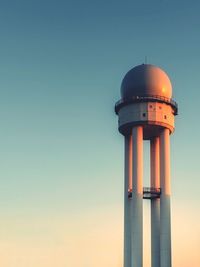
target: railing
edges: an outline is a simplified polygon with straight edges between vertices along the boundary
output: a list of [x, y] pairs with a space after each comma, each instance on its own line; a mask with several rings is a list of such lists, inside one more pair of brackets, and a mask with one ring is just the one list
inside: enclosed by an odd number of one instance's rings
[[162, 96], [156, 95], [147, 95], [145, 96], [133, 96], [132, 98], [122, 99], [116, 102], [115, 107], [115, 112], [118, 114], [119, 109], [123, 106], [130, 103], [139, 102], [145, 102], [150, 101], [157, 102], [155, 101], [162, 102], [163, 102], [172, 106], [174, 110], [174, 115], [177, 115], [178, 113], [178, 105], [173, 99]]
[[143, 193], [155, 193], [155, 194], [159, 193], [160, 195], [161, 189], [160, 188], [148, 187], [144, 187], [143, 189]]
[[[144, 187], [143, 190], [143, 199], [151, 199], [160, 198], [161, 192], [161, 188], [148, 187]], [[128, 198], [132, 198], [132, 189], [128, 191]]]

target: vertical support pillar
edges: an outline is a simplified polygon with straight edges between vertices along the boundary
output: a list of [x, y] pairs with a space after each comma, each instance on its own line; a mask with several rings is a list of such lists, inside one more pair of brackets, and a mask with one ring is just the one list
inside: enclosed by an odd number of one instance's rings
[[130, 267], [131, 265], [131, 231], [130, 210], [130, 200], [128, 197], [128, 192], [130, 188], [131, 167], [132, 162], [131, 161], [131, 152], [132, 154], [131, 147], [131, 136], [125, 136], [125, 145], [124, 143], [125, 151], [125, 170], [124, 177], [125, 175], [124, 184], [124, 267]]
[[160, 210], [160, 266], [163, 267], [171, 267], [171, 222], [170, 199], [170, 142], [169, 129], [163, 129], [160, 136], [160, 171], [161, 187]]
[[143, 130], [142, 126], [137, 126], [132, 129], [132, 188], [131, 211], [131, 221], [132, 219], [131, 228], [131, 267], [143, 267]]
[[[151, 267], [160, 267], [160, 199], [158, 198], [154, 198], [156, 199], [151, 199]], [[150, 141], [150, 147], [151, 177], [151, 187], [156, 188], [160, 188], [160, 161], [159, 156], [160, 158], [159, 149], [159, 139], [160, 138], [156, 137]]]

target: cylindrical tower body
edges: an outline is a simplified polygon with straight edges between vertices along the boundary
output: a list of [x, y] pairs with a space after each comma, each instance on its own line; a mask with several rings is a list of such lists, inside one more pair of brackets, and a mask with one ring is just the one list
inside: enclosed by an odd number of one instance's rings
[[124, 171], [125, 169], [124, 189], [124, 267], [130, 267], [131, 265], [131, 235], [130, 206], [130, 199], [128, 198], [128, 194], [130, 187], [130, 182], [131, 174], [130, 169], [131, 163], [130, 161], [132, 160], [131, 155], [132, 151], [131, 150], [131, 137], [129, 136], [125, 136], [124, 141], [125, 139], [125, 166]]
[[163, 267], [171, 267], [171, 233], [170, 200], [170, 149], [170, 145], [169, 130], [167, 129], [163, 129], [160, 136], [160, 171], [161, 183], [162, 193], [160, 199], [160, 254], [160, 266]]
[[[160, 267], [160, 199], [158, 198], [155, 198], [151, 199], [151, 267]], [[159, 139], [158, 137], [154, 137], [150, 142], [150, 146], [151, 176], [151, 188], [160, 188], [160, 168]]]
[[143, 151], [143, 128], [140, 126], [135, 126], [132, 130], [132, 187], [131, 210], [131, 256], [132, 254], [131, 261], [131, 267], [136, 267], [134, 266], [142, 267], [143, 257], [143, 207]]
[[[171, 267], [171, 230], [170, 207], [170, 162], [169, 139], [170, 134], [174, 132], [174, 118], [177, 114], [178, 108], [176, 102], [172, 100], [172, 89], [170, 81], [165, 72], [156, 66], [143, 64], [131, 69], [125, 76], [122, 82], [121, 89], [121, 99], [115, 104], [115, 111], [119, 118], [119, 132], [125, 136], [125, 172], [124, 195], [124, 267], [143, 267], [143, 199], [151, 199], [151, 267]], [[149, 140], [151, 143], [151, 168], [151, 188], [143, 187], [143, 140]]]

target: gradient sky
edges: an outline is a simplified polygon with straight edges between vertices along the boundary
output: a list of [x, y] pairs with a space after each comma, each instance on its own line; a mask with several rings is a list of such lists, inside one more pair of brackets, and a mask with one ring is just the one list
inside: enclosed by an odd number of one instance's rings
[[[83, 1], [71, 0], [27, 0], [9, 1], [1, 0], [0, 8], [0, 151], [0, 266], [8, 267], [122, 267], [123, 235], [123, 137], [117, 132], [117, 118], [114, 112], [114, 104], [119, 98], [119, 89], [122, 78], [129, 69], [144, 62], [146, 56], [147, 62], [162, 67], [171, 78], [174, 90], [174, 97], [179, 105], [179, 115], [176, 119], [176, 131], [171, 140], [172, 211], [173, 257], [173, 267], [200, 267], [200, 179], [199, 175], [200, 127], [199, 119], [200, 83], [200, 2], [196, 0], [191, 1], [153, 0], [122, 1], [116, 0], [87, 0]], [[144, 267], [149, 267], [149, 205], [147, 201], [144, 214], [145, 238]], [[145, 163], [145, 184], [148, 185], [149, 164]], [[145, 143], [145, 160], [149, 160], [148, 145]]]

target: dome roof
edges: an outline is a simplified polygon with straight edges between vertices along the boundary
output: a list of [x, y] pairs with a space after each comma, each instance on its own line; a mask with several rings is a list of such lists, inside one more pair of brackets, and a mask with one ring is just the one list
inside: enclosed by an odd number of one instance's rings
[[124, 99], [128, 99], [132, 98], [136, 96], [160, 96], [168, 98], [172, 98], [172, 88], [171, 83], [166, 73], [161, 69], [153, 65], [147, 64], [143, 64], [135, 67], [129, 71], [128, 72], [125, 76], [122, 82], [121, 87], [121, 97]]

